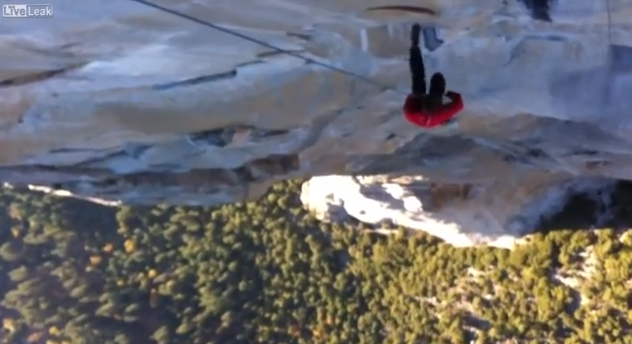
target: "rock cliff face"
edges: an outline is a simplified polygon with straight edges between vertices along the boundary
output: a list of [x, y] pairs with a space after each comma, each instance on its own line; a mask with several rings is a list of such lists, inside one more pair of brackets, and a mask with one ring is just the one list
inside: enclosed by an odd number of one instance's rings
[[[495, 196], [519, 194], [527, 200], [530, 192], [587, 178], [632, 179], [632, 140], [629, 111], [632, 107], [632, 4], [624, 0], [556, 2], [543, 9], [534, 2], [492, 1], [445, 0], [422, 3], [439, 13], [435, 16], [386, 11], [365, 12], [366, 7], [386, 4], [378, 1], [338, 0], [237, 1], [162, 1], [158, 3], [319, 61], [325, 61], [398, 90], [388, 90], [136, 3], [120, 0], [104, 4], [54, 1], [55, 18], [5, 19], [0, 24], [0, 100], [3, 106], [0, 121], [0, 179], [13, 186], [27, 186], [109, 202], [137, 203], [213, 204], [256, 198], [274, 181], [298, 176], [363, 175], [419, 176], [435, 185], [469, 185], [478, 190], [505, 190]], [[450, 87], [462, 92], [467, 104], [456, 127], [426, 133], [406, 123], [399, 112], [408, 82], [406, 58], [408, 29], [414, 20], [437, 29], [440, 45], [425, 55], [428, 72], [443, 71]]]
[[612, 196], [615, 186], [610, 179], [594, 178], [570, 178], [559, 175], [551, 177], [548, 181], [526, 179], [519, 184], [509, 184], [500, 179], [497, 183], [478, 185], [465, 183], [453, 184], [436, 184], [420, 176], [412, 177], [373, 176], [367, 177], [335, 176], [315, 177], [303, 185], [302, 200], [321, 219], [327, 221], [343, 221], [351, 218], [374, 225], [375, 230], [387, 234], [393, 234], [381, 226], [385, 221], [405, 227], [410, 230], [423, 230], [456, 246], [464, 247], [483, 244], [510, 249], [540, 223], [561, 211], [571, 198], [579, 194], [586, 196], [592, 205], [585, 210], [590, 214], [577, 214], [586, 219], [592, 219], [594, 225], [603, 224], [612, 219], [613, 213], [610, 208], [613, 202]]

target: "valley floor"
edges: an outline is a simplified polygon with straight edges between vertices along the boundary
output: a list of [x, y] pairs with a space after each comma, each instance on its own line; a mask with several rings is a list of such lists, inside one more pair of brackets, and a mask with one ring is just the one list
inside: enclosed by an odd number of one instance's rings
[[[591, 206], [579, 198], [560, 215], [514, 250], [486, 247], [456, 248], [422, 232], [410, 238], [402, 234], [385, 236], [375, 235], [367, 226], [356, 222], [329, 224], [320, 222], [302, 208], [298, 199], [301, 181], [288, 181], [274, 185], [260, 201], [214, 207], [132, 207], [110, 208], [67, 198], [56, 198], [38, 193], [5, 190], [0, 193], [0, 285], [4, 331], [1, 343], [66, 343], [71, 344], [272, 343], [500, 343], [632, 343], [630, 301], [632, 297], [632, 236], [626, 227], [594, 230], [581, 229], [583, 208]], [[618, 220], [630, 211], [630, 187], [624, 185], [616, 191]], [[558, 223], [569, 225], [559, 230]]]

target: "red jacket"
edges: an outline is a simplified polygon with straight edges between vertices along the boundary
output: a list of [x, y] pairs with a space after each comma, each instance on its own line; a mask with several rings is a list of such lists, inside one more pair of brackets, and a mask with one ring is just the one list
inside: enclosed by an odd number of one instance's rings
[[410, 122], [418, 126], [425, 128], [432, 128], [443, 124], [452, 118], [463, 109], [463, 103], [462, 96], [457, 93], [448, 91], [445, 95], [452, 101], [448, 104], [442, 105], [432, 113], [424, 112], [420, 107], [419, 96], [411, 94], [407, 96], [403, 109], [406, 119]]

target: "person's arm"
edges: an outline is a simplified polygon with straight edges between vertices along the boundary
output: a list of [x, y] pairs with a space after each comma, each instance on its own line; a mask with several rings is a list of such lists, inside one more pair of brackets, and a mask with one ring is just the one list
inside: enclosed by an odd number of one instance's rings
[[459, 112], [463, 109], [463, 103], [462, 96], [455, 92], [449, 91], [445, 94], [451, 101], [450, 103], [443, 106], [431, 117], [429, 118], [428, 122], [427, 127], [434, 127], [443, 124], [453, 117]]
[[447, 109], [455, 114], [462, 110], [464, 106], [463, 101], [461, 94], [452, 91], [448, 91], [447, 93], [446, 91], [446, 95], [451, 101], [451, 103], [447, 105]]

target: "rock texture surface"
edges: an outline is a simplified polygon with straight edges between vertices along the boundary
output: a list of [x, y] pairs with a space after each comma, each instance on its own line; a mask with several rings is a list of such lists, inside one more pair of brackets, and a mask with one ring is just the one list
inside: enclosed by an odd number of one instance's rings
[[524, 235], [528, 234], [542, 221], [562, 210], [570, 196], [586, 193], [598, 206], [595, 210], [596, 225], [610, 219], [609, 207], [614, 186], [611, 180], [598, 178], [569, 178], [560, 174], [545, 182], [541, 181], [533, 183], [528, 179], [516, 185], [505, 183], [502, 179], [498, 183], [475, 185], [465, 183], [453, 184], [437, 184], [422, 177], [405, 177], [373, 176], [367, 177], [333, 176], [314, 177], [303, 185], [302, 202], [320, 218], [327, 221], [343, 221], [351, 218], [375, 225], [375, 230], [390, 234], [380, 227], [385, 221], [414, 230], [423, 230], [456, 246], [465, 247], [483, 244], [511, 249]]
[[[420, 176], [437, 184], [468, 185], [522, 195], [573, 178], [632, 179], [632, 122], [630, 118], [632, 82], [632, 3], [624, 0], [553, 2], [549, 22], [515, 1], [471, 1], [401, 2], [432, 7], [439, 15], [429, 16], [363, 11], [384, 2], [351, 0], [177, 1], [155, 2], [317, 60], [323, 60], [399, 90], [387, 90], [128, 0], [74, 2], [54, 0], [55, 18], [4, 19], [0, 23], [0, 103], [0, 180], [17, 187], [28, 186], [111, 202], [142, 203], [214, 204], [258, 197], [273, 181], [296, 176], [353, 175]], [[399, 112], [408, 81], [406, 59], [408, 30], [413, 20], [437, 27], [442, 45], [425, 55], [429, 71], [443, 71], [450, 86], [465, 94], [466, 107], [456, 128], [426, 133], [406, 123]], [[607, 6], [612, 14], [609, 26]]]

